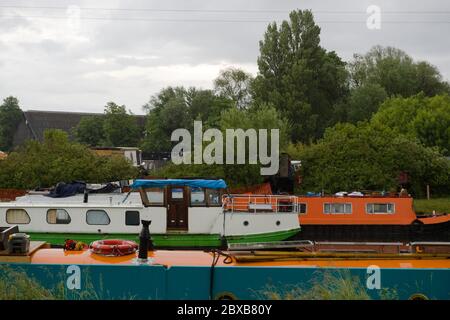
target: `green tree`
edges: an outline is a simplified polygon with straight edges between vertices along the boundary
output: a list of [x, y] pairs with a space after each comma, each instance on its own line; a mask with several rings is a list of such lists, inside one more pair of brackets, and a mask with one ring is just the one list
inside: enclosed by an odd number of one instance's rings
[[[261, 164], [247, 164], [214, 164], [210, 165], [204, 164], [176, 165], [172, 164], [165, 167], [155, 174], [162, 177], [216, 177], [225, 179], [229, 185], [234, 187], [257, 184], [263, 182], [263, 177], [260, 173]], [[255, 110], [251, 110], [232, 108], [222, 112], [221, 119], [219, 127], [225, 140], [227, 129], [255, 129], [257, 133], [259, 129], [269, 129], [268, 133], [270, 138], [270, 129], [280, 129], [280, 149], [283, 149], [287, 144], [289, 140], [289, 129], [285, 121], [272, 106], [264, 105]], [[248, 160], [249, 145], [246, 141], [246, 156]], [[224, 149], [223, 155], [225, 158], [226, 153]], [[203, 145], [208, 145], [208, 142]], [[226, 147], [224, 140], [224, 147]]]
[[171, 135], [173, 131], [179, 128], [184, 128], [192, 131], [194, 119], [203, 121], [204, 127], [213, 127], [217, 126], [220, 120], [220, 115], [223, 110], [229, 109], [232, 105], [232, 101], [223, 97], [218, 97], [210, 90], [199, 90], [194, 88], [186, 89], [182, 87], [169, 87], [164, 89], [157, 95], [153, 97], [143, 108], [148, 111], [146, 128], [147, 134], [142, 146], [143, 149], [149, 151], [170, 151], [173, 144], [170, 140]]
[[368, 83], [358, 87], [351, 89], [348, 98], [335, 106], [336, 117], [335, 119], [342, 122], [349, 122], [353, 123], [370, 119], [373, 114], [376, 113], [380, 105], [387, 97], [386, 91], [380, 85]]
[[291, 12], [289, 21], [283, 21], [279, 28], [275, 22], [269, 25], [263, 39], [260, 43], [260, 54], [258, 61], [259, 74], [253, 83], [254, 96], [257, 104], [264, 102], [270, 103], [287, 118], [292, 127], [291, 136], [293, 141], [309, 142], [321, 136], [325, 128], [333, 119], [333, 105], [346, 96], [347, 92], [347, 73], [344, 62], [339, 58], [335, 52], [328, 52], [320, 46], [320, 29], [315, 23], [311, 11], [303, 11], [299, 10]]
[[326, 130], [324, 138], [311, 146], [299, 145], [290, 149], [296, 149], [295, 156], [302, 160], [301, 173], [303, 178], [302, 183], [302, 191], [322, 191], [331, 192], [361, 190], [390, 190], [398, 187], [397, 178], [402, 171], [408, 173], [410, 181], [410, 191], [415, 195], [423, 195], [426, 183], [434, 186], [437, 191], [440, 187], [445, 189], [450, 180], [450, 162], [435, 149], [422, 146], [418, 141], [412, 140], [383, 125], [375, 124], [365, 123], [356, 125], [348, 124], [339, 124]]
[[220, 71], [219, 75], [214, 81], [214, 88], [217, 94], [228, 99], [232, 100], [237, 108], [246, 108], [250, 105], [252, 101], [251, 92], [251, 83], [253, 79], [252, 75], [248, 73], [241, 69], [231, 67]]
[[101, 182], [114, 181], [135, 178], [137, 173], [135, 168], [123, 157], [105, 157], [97, 156], [85, 146], [75, 143], [69, 141], [67, 133], [60, 130], [47, 130], [44, 134], [44, 141], [41, 143], [31, 139], [16, 151], [11, 153], [6, 159], [0, 162], [0, 187], [5, 188], [23, 188], [50, 187], [61, 181], [69, 182], [75, 180], [83, 180], [89, 182]]
[[160, 91], [157, 95], [152, 97], [149, 102], [144, 106], [144, 110], [148, 111], [146, 127], [147, 133], [142, 145], [142, 148], [147, 151], [151, 151], [166, 152], [171, 150], [171, 143], [170, 138], [173, 131], [178, 128], [183, 128], [190, 129], [192, 126], [192, 120], [187, 103], [187, 91], [181, 87], [168, 87]]
[[22, 112], [19, 106], [19, 102], [17, 98], [11, 96], [6, 98], [5, 98], [2, 105], [0, 105], [0, 151], [11, 151], [13, 144], [13, 137], [16, 129], [22, 118]]
[[406, 97], [417, 94], [422, 91], [425, 95], [430, 96], [445, 92], [449, 92], [449, 86], [447, 82], [442, 81], [442, 77], [437, 69], [426, 62], [414, 62], [412, 58], [403, 51], [392, 47], [388, 47], [374, 46], [366, 55], [355, 54], [354, 59], [349, 65], [352, 86], [357, 87], [370, 83], [379, 85], [384, 88], [388, 96], [399, 95]]
[[[246, 110], [231, 109], [224, 112], [221, 118], [221, 129], [225, 138], [226, 129], [236, 129], [240, 128], [244, 130], [255, 129], [257, 133], [259, 129], [267, 129], [270, 138], [270, 129], [279, 129], [279, 152], [285, 148], [289, 140], [290, 130], [286, 120], [282, 118], [275, 108], [269, 105], [263, 105], [258, 108]], [[235, 186], [248, 185], [254, 185], [262, 182], [264, 177], [260, 173], [261, 164], [238, 164], [233, 164], [224, 165], [224, 173], [226, 180]], [[249, 146], [246, 141], [246, 155], [249, 155]], [[269, 145], [273, 142], [269, 139]], [[268, 150], [272, 149], [268, 145]]]
[[400, 97], [387, 99], [380, 107], [379, 111], [373, 116], [371, 122], [378, 125], [382, 124], [389, 127], [398, 134], [402, 134], [414, 139], [417, 139], [428, 147], [437, 146], [444, 154], [449, 155], [450, 149], [450, 96], [446, 94], [432, 97], [426, 97], [423, 93], [409, 98], [404, 98]]
[[103, 123], [103, 132], [105, 141], [104, 144], [108, 146], [120, 146], [124, 147], [137, 146], [139, 142], [140, 135], [136, 120], [131, 113], [128, 113], [124, 105], [119, 106], [113, 102], [109, 102], [105, 107], [104, 112], [105, 113]]
[[105, 139], [103, 125], [104, 127], [104, 120], [103, 116], [86, 116], [82, 117], [78, 125], [74, 129], [74, 135], [77, 141], [85, 144], [91, 146], [99, 146], [103, 145]]

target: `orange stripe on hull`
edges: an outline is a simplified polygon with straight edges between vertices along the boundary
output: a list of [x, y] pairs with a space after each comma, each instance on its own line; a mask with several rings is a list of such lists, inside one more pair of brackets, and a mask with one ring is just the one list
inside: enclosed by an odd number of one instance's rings
[[[403, 259], [360, 259], [356, 260], [336, 259], [321, 259], [309, 258], [305, 260], [251, 262], [241, 263], [234, 261], [230, 264], [224, 264], [222, 256], [217, 265], [224, 266], [256, 266], [271, 267], [275, 266], [284, 267], [342, 267], [349, 268], [353, 267], [366, 268], [371, 265], [375, 265], [381, 268], [450, 268], [450, 260], [443, 258]], [[81, 251], [64, 251], [60, 249], [41, 249], [34, 254], [31, 259], [31, 264], [99, 264], [122, 265], [130, 265], [137, 256], [136, 254], [119, 257], [107, 257], [91, 253], [89, 250]], [[199, 251], [162, 251], [149, 252], [149, 258], [153, 259], [152, 263], [169, 266], [211, 266], [212, 258], [212, 254]]]

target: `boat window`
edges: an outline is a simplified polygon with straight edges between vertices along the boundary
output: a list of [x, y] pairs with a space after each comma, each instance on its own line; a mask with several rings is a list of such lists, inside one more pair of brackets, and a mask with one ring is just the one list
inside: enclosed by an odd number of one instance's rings
[[392, 214], [395, 212], [395, 208], [394, 204], [390, 203], [370, 203], [366, 205], [366, 212], [370, 214]]
[[324, 206], [324, 213], [327, 214], [351, 214], [352, 212], [352, 204], [350, 203], [325, 203]]
[[221, 206], [221, 197], [220, 190], [214, 189], [206, 189], [206, 192], [208, 204], [210, 206]]
[[299, 203], [298, 206], [298, 213], [301, 214], [306, 214], [307, 207], [306, 203]]
[[6, 222], [9, 224], [29, 224], [31, 220], [30, 217], [27, 212], [23, 209], [8, 209], [6, 213]]
[[172, 200], [177, 199], [183, 199], [184, 197], [184, 192], [183, 188], [172, 188], [171, 191], [171, 198]]
[[140, 215], [139, 211], [126, 211], [125, 216], [125, 224], [128, 225], [136, 226], [140, 225]]
[[88, 210], [87, 213], [86, 218], [87, 224], [92, 225], [106, 225], [110, 224], [110, 219], [107, 213], [103, 210]]
[[47, 212], [47, 222], [50, 224], [69, 224], [71, 221], [70, 215], [68, 213], [65, 209], [49, 209]]
[[203, 188], [198, 188], [192, 187], [190, 193], [190, 202], [192, 206], [202, 206], [206, 205], [206, 203], [205, 192]]
[[153, 188], [149, 189], [146, 189], [145, 191], [147, 196], [148, 202], [151, 205], [163, 205], [164, 203], [164, 190], [160, 188]]

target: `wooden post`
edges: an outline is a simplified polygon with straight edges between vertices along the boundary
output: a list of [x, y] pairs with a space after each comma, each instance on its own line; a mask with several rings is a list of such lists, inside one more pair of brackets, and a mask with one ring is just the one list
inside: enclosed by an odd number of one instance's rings
[[426, 187], [427, 187], [427, 200], [430, 200], [430, 187], [428, 183]]

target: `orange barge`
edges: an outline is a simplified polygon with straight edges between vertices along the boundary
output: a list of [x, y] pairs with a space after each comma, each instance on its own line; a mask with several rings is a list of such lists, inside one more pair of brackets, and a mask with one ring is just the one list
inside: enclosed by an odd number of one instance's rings
[[[30, 245], [34, 249], [25, 257], [11, 257], [5, 261], [0, 254], [0, 276], [5, 280], [17, 278], [17, 273], [23, 273], [50, 291], [64, 288], [64, 299], [271, 299], [302, 298], [302, 293], [314, 291], [314, 286], [327, 286], [326, 281], [335, 281], [330, 286], [329, 297], [333, 297], [333, 289], [335, 284], [346, 286], [346, 290], [354, 286], [361, 299], [450, 299], [450, 263], [449, 254], [423, 253], [384, 254], [282, 251], [229, 251], [223, 252], [215, 250], [210, 252], [194, 251], [176, 251], [160, 250], [147, 252], [148, 260], [139, 261], [137, 253], [120, 256], [103, 256], [89, 250], [71, 251], [46, 247], [44, 243]], [[308, 298], [320, 299], [319, 295]]]
[[[390, 243], [346, 244], [314, 243], [309, 241], [236, 244], [231, 244], [228, 251], [213, 250], [209, 251], [176, 251], [154, 250], [149, 231], [150, 221], [142, 220], [142, 229], [139, 235], [139, 244], [121, 240], [98, 241], [90, 244], [89, 249], [83, 243], [75, 243], [71, 240], [66, 241], [65, 249], [50, 248], [44, 241], [27, 243], [25, 234], [17, 234], [9, 240], [7, 251], [0, 251], [0, 277], [9, 282], [21, 273], [20, 277], [30, 277], [48, 290], [64, 289], [65, 299], [108, 299], [270, 299], [276, 293], [281, 299], [294, 296], [303, 297], [300, 292], [315, 292], [313, 287], [328, 285], [326, 291], [338, 291], [335, 286], [344, 283], [346, 292], [350, 289], [358, 293], [358, 298], [383, 299], [388, 292], [390, 298], [405, 299], [428, 298], [449, 299], [450, 267], [450, 243], [430, 243], [414, 244]], [[100, 243], [107, 249], [118, 249], [118, 244], [131, 250], [101, 250], [95, 245]]]
[[301, 231], [291, 239], [319, 241], [378, 241], [400, 241], [404, 242], [423, 241], [450, 241], [450, 214], [433, 215], [422, 217], [417, 216], [413, 207], [413, 198], [408, 196], [365, 196], [361, 194], [340, 196], [287, 196], [283, 197], [271, 195], [258, 195], [249, 193], [245, 196], [237, 195], [233, 202], [225, 205], [229, 210], [240, 211], [250, 211], [258, 206], [267, 205], [276, 210], [294, 211], [299, 212], [299, 223], [301, 227]]

